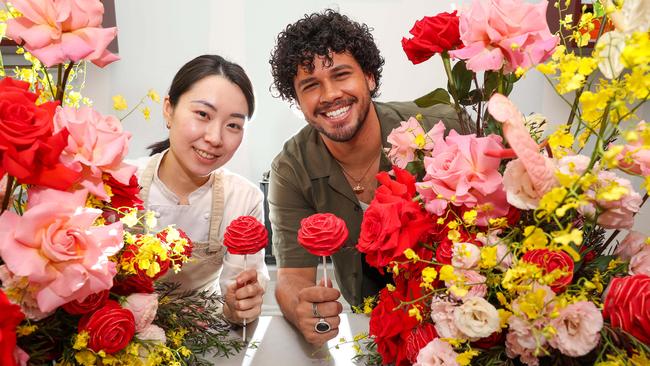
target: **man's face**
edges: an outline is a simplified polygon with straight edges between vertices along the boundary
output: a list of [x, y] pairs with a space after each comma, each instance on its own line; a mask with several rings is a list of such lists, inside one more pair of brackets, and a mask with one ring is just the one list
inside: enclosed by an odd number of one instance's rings
[[325, 59], [322, 55], [314, 57], [314, 70], [310, 73], [303, 67], [299, 67], [294, 82], [294, 87], [296, 94], [296, 99], [308, 123], [321, 133], [333, 141], [342, 142], [348, 141], [353, 138], [365, 121], [371, 102], [370, 92], [376, 87], [374, 77], [370, 74], [365, 74], [354, 57], [348, 53], [332, 53], [332, 64], [328, 66], [323, 65]]

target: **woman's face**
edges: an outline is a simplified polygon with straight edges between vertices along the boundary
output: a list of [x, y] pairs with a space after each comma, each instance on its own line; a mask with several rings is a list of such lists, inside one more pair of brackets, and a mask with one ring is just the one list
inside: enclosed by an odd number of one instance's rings
[[179, 98], [176, 106], [172, 107], [167, 97], [162, 110], [169, 125], [170, 151], [167, 157], [175, 168], [179, 168], [189, 177], [193, 179], [204, 177], [225, 164], [230, 160], [242, 141], [244, 126], [248, 113], [246, 98], [239, 87], [222, 76], [213, 75], [203, 78], [197, 82]]

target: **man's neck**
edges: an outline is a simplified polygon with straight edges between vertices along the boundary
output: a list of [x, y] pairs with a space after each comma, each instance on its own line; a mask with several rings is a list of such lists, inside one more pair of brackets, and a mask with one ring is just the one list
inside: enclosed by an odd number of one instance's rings
[[321, 134], [321, 137], [330, 152], [336, 160], [343, 165], [352, 168], [362, 166], [367, 166], [369, 161], [375, 159], [382, 146], [381, 135], [381, 128], [374, 104], [372, 103], [369, 109], [364, 122], [361, 128], [351, 140], [344, 142], [337, 142], [332, 140]]

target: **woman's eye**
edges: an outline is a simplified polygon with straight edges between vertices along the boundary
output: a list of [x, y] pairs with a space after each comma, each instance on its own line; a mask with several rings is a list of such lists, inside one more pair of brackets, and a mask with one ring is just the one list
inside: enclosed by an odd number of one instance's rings
[[209, 117], [208, 113], [203, 111], [196, 111], [195, 113], [200, 117], [204, 119]]
[[238, 130], [243, 130], [243, 126], [241, 124], [235, 123], [229, 123], [227, 126], [227, 127]]

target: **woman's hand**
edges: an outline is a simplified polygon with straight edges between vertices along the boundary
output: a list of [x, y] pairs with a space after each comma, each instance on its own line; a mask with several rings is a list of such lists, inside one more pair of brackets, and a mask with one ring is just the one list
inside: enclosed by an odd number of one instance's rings
[[257, 273], [255, 269], [249, 269], [239, 273], [232, 284], [228, 286], [225, 294], [224, 315], [228, 321], [237, 324], [243, 324], [244, 318], [249, 322], [255, 320], [261, 313], [262, 298], [264, 294], [264, 289], [259, 283], [257, 279]]

